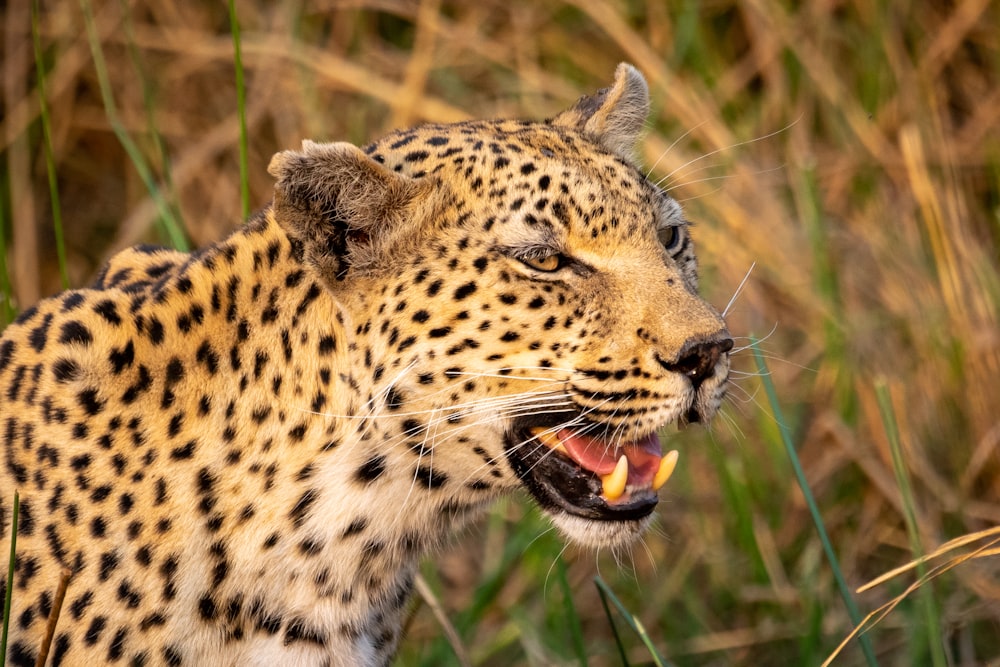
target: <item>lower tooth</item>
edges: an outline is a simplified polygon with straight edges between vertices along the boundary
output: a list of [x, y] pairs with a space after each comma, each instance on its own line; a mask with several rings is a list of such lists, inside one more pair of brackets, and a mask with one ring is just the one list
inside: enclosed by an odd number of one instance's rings
[[610, 473], [601, 477], [603, 494], [607, 500], [616, 500], [624, 494], [628, 476], [628, 462], [627, 457], [623, 454], [618, 460], [614, 470]]
[[655, 491], [659, 490], [670, 478], [676, 466], [679, 455], [676, 450], [672, 450], [665, 455], [661, 460], [656, 474], [652, 482], [652, 489]]

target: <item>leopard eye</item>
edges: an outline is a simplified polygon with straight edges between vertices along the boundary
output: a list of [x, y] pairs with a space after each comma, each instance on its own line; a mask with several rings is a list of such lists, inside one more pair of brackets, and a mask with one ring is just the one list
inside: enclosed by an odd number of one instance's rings
[[564, 262], [564, 258], [562, 254], [556, 253], [539, 257], [530, 257], [520, 258], [523, 263], [536, 270], [544, 272], [553, 272], [561, 268]]
[[658, 230], [658, 238], [660, 242], [667, 251], [675, 249], [679, 242], [681, 237], [680, 229], [676, 226], [668, 226]]

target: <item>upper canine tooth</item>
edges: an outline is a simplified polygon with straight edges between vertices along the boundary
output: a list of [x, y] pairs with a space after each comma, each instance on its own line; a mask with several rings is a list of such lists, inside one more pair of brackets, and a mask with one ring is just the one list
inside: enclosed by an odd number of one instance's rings
[[672, 450], [665, 455], [661, 460], [657, 471], [652, 482], [652, 489], [655, 491], [659, 490], [668, 480], [671, 476], [676, 466], [679, 455], [677, 450]]
[[601, 477], [602, 481], [603, 494], [607, 500], [616, 500], [624, 494], [628, 476], [628, 458], [623, 454], [618, 460], [614, 470], [610, 473]]
[[566, 450], [556, 433], [550, 429], [543, 427], [535, 427], [531, 429], [531, 431], [535, 438], [548, 447], [560, 451], [565, 452]]

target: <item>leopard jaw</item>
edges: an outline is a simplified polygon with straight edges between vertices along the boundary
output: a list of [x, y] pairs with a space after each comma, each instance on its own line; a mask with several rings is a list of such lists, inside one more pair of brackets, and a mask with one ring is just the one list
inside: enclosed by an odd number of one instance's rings
[[[623, 453], [618, 459], [614, 468], [611, 472], [597, 475], [601, 480], [604, 498], [610, 502], [617, 500], [624, 495], [627, 486], [629, 473], [627, 456]], [[650, 485], [653, 491], [657, 491], [664, 486], [671, 476], [676, 467], [679, 455], [678, 450], [671, 450], [662, 456], [655, 474]], [[569, 457], [569, 452], [555, 431], [551, 428], [535, 427], [530, 430], [535, 438], [554, 451]]]

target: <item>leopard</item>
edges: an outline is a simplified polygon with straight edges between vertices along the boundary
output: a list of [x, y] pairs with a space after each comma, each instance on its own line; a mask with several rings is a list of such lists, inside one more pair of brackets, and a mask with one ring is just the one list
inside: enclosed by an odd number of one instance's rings
[[682, 207], [642, 171], [637, 154], [650, 110], [649, 84], [635, 67], [622, 62], [610, 85], [546, 120], [473, 120], [396, 130], [365, 146], [304, 140], [300, 149], [278, 152], [267, 167], [275, 182], [272, 201], [220, 241], [190, 253], [143, 245], [115, 254], [88, 287], [63, 291], [24, 310], [0, 338], [0, 554], [10, 550], [16, 492], [18, 510], [7, 665], [33, 665], [44, 650], [51, 665], [387, 665], [394, 660], [421, 561], [500, 499], [522, 489], [569, 542], [597, 550], [625, 548], [646, 531], [677, 452], [663, 453], [659, 433], [666, 424], [708, 423], [726, 396], [733, 340], [720, 313], [699, 295], [695, 249]]

